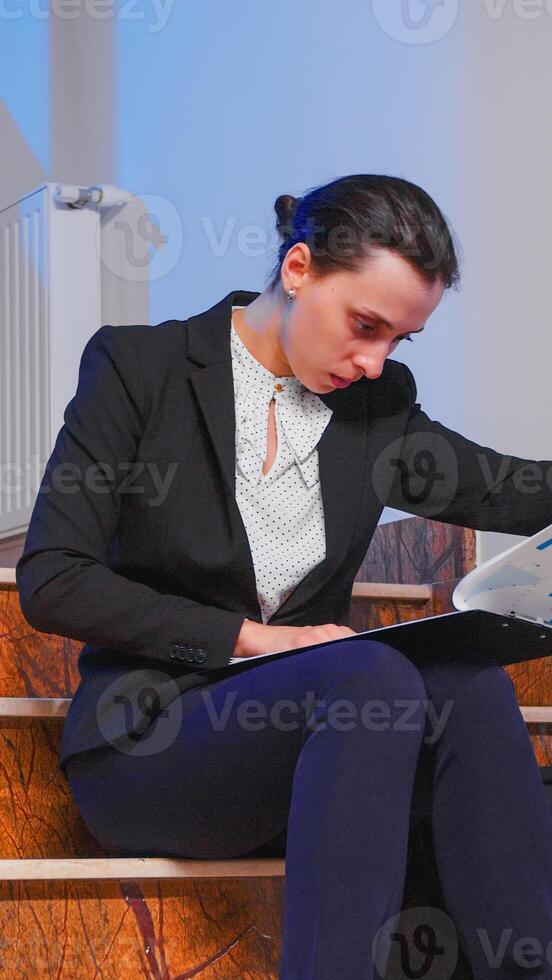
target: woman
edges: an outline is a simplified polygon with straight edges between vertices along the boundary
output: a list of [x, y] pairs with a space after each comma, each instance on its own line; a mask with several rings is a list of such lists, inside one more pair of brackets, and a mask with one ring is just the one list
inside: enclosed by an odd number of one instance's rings
[[[83, 818], [102, 845], [119, 853], [220, 859], [244, 855], [287, 832], [285, 912], [280, 980], [379, 977], [377, 943], [401, 906], [414, 792], [427, 777], [434, 849], [448, 910], [477, 980], [526, 976], [515, 944], [529, 936], [544, 949], [552, 934], [552, 827], [545, 792], [511, 681], [503, 668], [461, 660], [419, 669], [396, 648], [355, 635], [347, 625], [351, 589], [384, 505], [465, 526], [530, 535], [552, 521], [552, 495], [546, 484], [525, 495], [514, 475], [528, 460], [502, 456], [430, 420], [420, 408], [410, 369], [388, 356], [421, 331], [447, 289], [460, 279], [450, 231], [436, 203], [419, 186], [395, 177], [352, 174], [312, 190], [298, 201], [285, 195], [275, 202], [282, 239], [277, 264], [263, 293], [234, 291], [204, 314], [155, 326], [102, 327], [85, 346], [77, 388], [47, 467], [16, 573], [24, 615], [35, 628], [81, 639], [80, 682], [65, 725], [60, 762]], [[69, 461], [78, 477], [70, 492], [57, 476]], [[419, 451], [431, 457], [433, 478], [420, 480]], [[255, 662], [255, 654], [299, 650], [301, 654]], [[529, 975], [552, 978], [552, 966], [543, 958]], [[487, 473], [500, 473], [500, 485], [488, 486]]]

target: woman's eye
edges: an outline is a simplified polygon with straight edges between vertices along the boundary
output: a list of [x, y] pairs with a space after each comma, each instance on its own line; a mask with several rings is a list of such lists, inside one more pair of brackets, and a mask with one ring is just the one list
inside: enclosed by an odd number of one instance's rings
[[[368, 324], [361, 321], [357, 320], [357, 325], [361, 328], [361, 332], [366, 332], [366, 330], [375, 330], [376, 328], [374, 325]], [[414, 339], [411, 335], [407, 335], [402, 338], [397, 338], [392, 341], [395, 345], [404, 339], [414, 343]]]

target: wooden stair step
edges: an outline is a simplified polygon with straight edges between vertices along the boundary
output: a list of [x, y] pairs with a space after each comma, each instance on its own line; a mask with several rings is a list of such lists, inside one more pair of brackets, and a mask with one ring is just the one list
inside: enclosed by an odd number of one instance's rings
[[123, 877], [83, 878], [83, 870], [73, 869], [69, 877], [29, 879], [30, 869], [21, 872], [21, 878], [14, 867], [0, 884], [0, 929], [2, 940], [0, 976], [28, 980], [131, 980], [137, 977], [166, 978], [202, 977], [224, 980], [241, 980], [246, 976], [277, 980], [280, 958], [285, 878], [281, 877], [215, 876], [211, 877], [164, 875], [146, 876], [147, 858], [138, 876], [125, 872]]
[[[72, 698], [46, 698], [0, 697], [0, 718], [11, 718], [16, 719], [31, 718], [47, 720], [65, 719], [71, 703]], [[520, 705], [520, 711], [527, 724], [552, 724], [552, 705]]]
[[72, 699], [68, 698], [26, 697], [0, 697], [0, 718], [12, 718], [17, 719], [30, 718], [50, 720], [55, 719], [65, 719], [69, 709]]
[[0, 881], [59, 880], [158, 879], [242, 878], [285, 877], [285, 858], [240, 858], [221, 860], [205, 860], [153, 857], [97, 857], [92, 858], [0, 859]]
[[409, 584], [366, 582], [353, 582], [352, 597], [356, 598], [396, 600], [427, 603], [432, 600], [433, 594], [432, 586], [424, 584]]

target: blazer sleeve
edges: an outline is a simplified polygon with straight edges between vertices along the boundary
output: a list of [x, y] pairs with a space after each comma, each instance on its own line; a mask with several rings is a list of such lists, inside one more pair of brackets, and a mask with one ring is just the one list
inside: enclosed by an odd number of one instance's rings
[[63, 422], [44, 472], [30, 520], [23, 552], [16, 565], [16, 578], [22, 612], [29, 625], [40, 631], [64, 636], [167, 664], [175, 661], [174, 645], [201, 645], [208, 657], [201, 664], [177, 662], [183, 670], [208, 670], [228, 664], [245, 615], [200, 603], [180, 595], [164, 594], [115, 572], [109, 566], [110, 545], [117, 526], [120, 508], [119, 484], [129, 475], [120, 462], [133, 461], [147, 415], [148, 390], [131, 334], [133, 328], [104, 325], [88, 340], [81, 357], [76, 393], [65, 409]]
[[532, 460], [503, 454], [474, 442], [428, 417], [416, 400], [417, 394], [415, 380], [409, 368], [403, 365], [411, 390], [412, 400], [405, 438], [401, 445], [390, 447], [383, 464], [394, 470], [391, 491], [385, 504], [403, 511], [439, 521], [481, 530], [495, 531], [530, 536], [552, 522], [552, 460]]

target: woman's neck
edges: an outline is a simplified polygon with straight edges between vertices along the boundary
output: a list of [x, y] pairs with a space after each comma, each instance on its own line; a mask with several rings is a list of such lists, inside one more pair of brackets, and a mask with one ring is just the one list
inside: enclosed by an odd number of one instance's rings
[[290, 377], [294, 374], [283, 353], [280, 341], [280, 326], [282, 313], [278, 305], [264, 294], [260, 294], [253, 302], [244, 308], [234, 309], [232, 313], [232, 323], [239, 337], [253, 357], [276, 377]]

